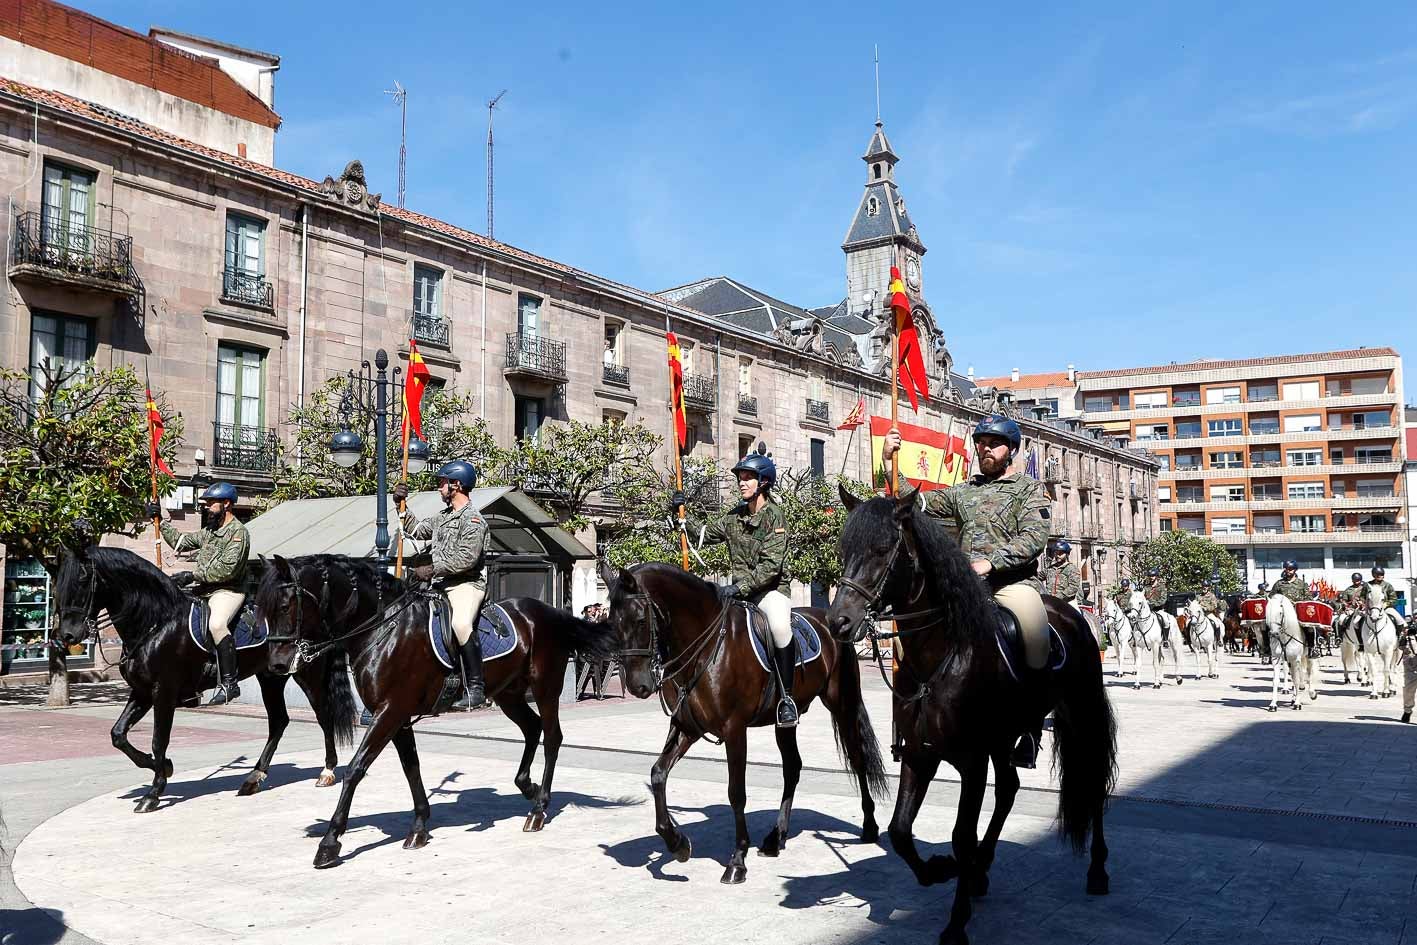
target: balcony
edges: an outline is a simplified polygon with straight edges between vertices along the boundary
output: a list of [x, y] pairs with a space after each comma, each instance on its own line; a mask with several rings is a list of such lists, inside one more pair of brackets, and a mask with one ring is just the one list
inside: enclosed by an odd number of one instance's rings
[[278, 440], [275, 431], [260, 428], [214, 423], [213, 467], [220, 469], [227, 469], [268, 474], [274, 472], [279, 454]]
[[221, 298], [223, 302], [258, 308], [267, 311], [274, 311], [273, 284], [258, 274], [235, 268], [225, 268], [223, 272]]
[[830, 405], [826, 402], [807, 398], [805, 402], [806, 419], [817, 423], [830, 424]]
[[739, 393], [738, 402], [738, 410], [741, 415], [756, 417], [758, 413], [758, 402], [756, 397]]
[[1084, 471], [1079, 474], [1076, 487], [1079, 492], [1091, 492], [1099, 490], [1099, 483], [1095, 473]]
[[1043, 475], [1043, 482], [1050, 484], [1061, 484], [1064, 480], [1063, 468], [1060, 463], [1050, 460], [1044, 464]]
[[1341, 529], [1336, 531], [1308, 532], [1279, 532], [1214, 534], [1209, 537], [1222, 545], [1233, 546], [1291, 544], [1367, 544], [1375, 542], [1391, 542], [1402, 541], [1405, 531], [1399, 527], [1379, 528], [1374, 526], [1365, 531]]
[[717, 396], [716, 378], [704, 375], [684, 375], [683, 382], [683, 389], [685, 404], [687, 408], [706, 413], [712, 412], [716, 408]]
[[506, 359], [503, 375], [558, 385], [567, 383], [566, 345], [529, 331], [516, 331], [506, 334]]
[[450, 320], [440, 316], [415, 313], [412, 317], [412, 337], [418, 343], [449, 350], [451, 346], [451, 327]]
[[630, 388], [630, 370], [627, 366], [611, 363], [604, 363], [602, 369], [602, 379], [605, 384], [625, 388]]
[[1395, 392], [1368, 394], [1354, 393], [1322, 396], [1318, 399], [1299, 401], [1280, 401], [1270, 398], [1240, 402], [1193, 404], [1178, 406], [1123, 408], [1115, 404], [1105, 405], [1106, 409], [1084, 409], [1085, 420], [1089, 423], [1137, 419], [1150, 424], [1168, 417], [1203, 415], [1220, 413], [1227, 414], [1274, 411], [1277, 403], [1283, 410], [1316, 409], [1333, 409], [1370, 406], [1399, 406], [1399, 398]]
[[132, 239], [107, 230], [62, 224], [54, 216], [36, 211], [16, 213], [10, 275], [13, 280], [53, 284], [81, 290], [115, 295], [130, 299], [137, 305], [146, 290], [132, 263]]

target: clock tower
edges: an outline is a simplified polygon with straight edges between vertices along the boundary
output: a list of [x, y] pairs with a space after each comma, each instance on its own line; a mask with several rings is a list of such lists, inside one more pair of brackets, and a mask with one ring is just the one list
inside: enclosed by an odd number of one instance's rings
[[882, 122], [878, 120], [863, 159], [866, 165], [868, 180], [842, 247], [846, 256], [848, 311], [875, 320], [879, 315], [883, 300], [888, 292], [890, 267], [899, 266], [909, 295], [915, 304], [921, 304], [923, 297], [921, 258], [926, 251], [909, 216], [905, 201], [896, 184], [894, 170], [898, 160], [885, 134]]

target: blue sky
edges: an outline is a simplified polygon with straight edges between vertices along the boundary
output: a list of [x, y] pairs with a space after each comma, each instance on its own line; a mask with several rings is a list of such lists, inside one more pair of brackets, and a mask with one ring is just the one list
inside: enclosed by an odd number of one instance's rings
[[874, 19], [867, 4], [344, 4], [250, 0], [239, 7], [154, 0], [77, 2], [135, 30], [159, 24], [279, 53], [277, 163], [316, 180], [361, 157], [375, 191], [396, 195], [398, 109], [380, 92], [399, 80], [410, 90], [407, 206], [480, 231], [485, 226], [484, 100], [509, 88], [498, 116], [496, 235], [510, 243], [649, 290], [723, 273], [801, 305], [833, 304], [845, 294], [841, 243], [866, 175], [860, 156], [873, 124], [872, 43], [881, 44], [883, 120], [901, 160], [897, 176], [926, 246], [925, 290], [958, 363], [984, 373], [1115, 366], [1384, 344], [1417, 351], [1417, 8], [1410, 3], [924, 4]]

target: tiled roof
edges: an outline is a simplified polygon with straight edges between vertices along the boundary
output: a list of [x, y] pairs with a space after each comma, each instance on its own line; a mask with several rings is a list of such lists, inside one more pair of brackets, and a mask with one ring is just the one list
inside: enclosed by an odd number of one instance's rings
[[974, 383], [978, 386], [987, 386], [1006, 389], [1036, 389], [1050, 387], [1058, 387], [1071, 385], [1067, 372], [1047, 372], [1049, 373], [1021, 374], [1018, 381], [1012, 381], [1012, 375], [987, 378], [976, 378]]
[[1201, 370], [1219, 370], [1259, 366], [1297, 364], [1334, 360], [1380, 357], [1398, 357], [1397, 352], [1393, 348], [1384, 346], [1333, 351], [1232, 360], [1202, 360], [1187, 362], [1099, 371], [1079, 371], [1078, 378], [1094, 379], [1144, 374], [1190, 372]]
[[51, 0], [5, 0], [0, 3], [0, 34], [23, 44], [65, 58], [118, 77], [271, 128], [278, 128], [282, 120], [269, 106], [221, 69], [214, 59], [198, 56]]

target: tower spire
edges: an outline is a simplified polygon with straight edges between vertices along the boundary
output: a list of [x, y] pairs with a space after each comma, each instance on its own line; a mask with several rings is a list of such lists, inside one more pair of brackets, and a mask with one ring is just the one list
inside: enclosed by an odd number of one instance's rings
[[876, 123], [877, 127], [882, 126], [880, 100], [879, 52], [877, 43], [874, 47], [875, 77], [876, 113]]

